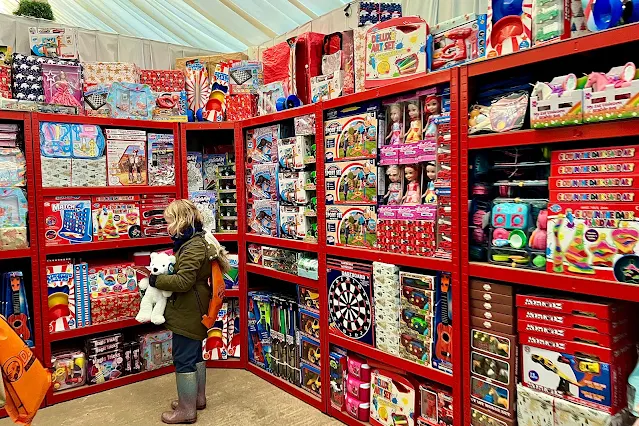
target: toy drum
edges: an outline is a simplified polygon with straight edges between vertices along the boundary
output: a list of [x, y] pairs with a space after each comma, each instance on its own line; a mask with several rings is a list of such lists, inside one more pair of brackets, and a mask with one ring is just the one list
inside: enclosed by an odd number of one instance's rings
[[366, 361], [360, 358], [349, 355], [347, 364], [349, 377], [353, 376], [365, 382], [370, 382], [370, 366], [366, 362]]
[[347, 379], [347, 383], [346, 389], [348, 394], [356, 398], [361, 401], [369, 401], [370, 395], [370, 382], [366, 382], [362, 381], [351, 375], [348, 375]]
[[367, 402], [362, 402], [350, 395], [346, 395], [346, 410], [348, 414], [362, 422], [368, 422], [370, 413], [370, 404]]

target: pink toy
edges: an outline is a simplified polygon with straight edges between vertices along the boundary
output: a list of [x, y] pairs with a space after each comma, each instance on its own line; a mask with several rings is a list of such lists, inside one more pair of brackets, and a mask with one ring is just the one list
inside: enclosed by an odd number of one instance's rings
[[366, 382], [370, 381], [370, 367], [364, 359], [355, 356], [349, 355], [348, 358], [348, 374], [354, 376], [363, 381]]
[[368, 422], [370, 413], [369, 412], [370, 404], [367, 402], [361, 402], [356, 398], [350, 395], [346, 395], [346, 410], [348, 414], [357, 419], [363, 422]]
[[420, 203], [420, 196], [421, 194], [419, 181], [420, 179], [420, 170], [416, 164], [410, 164], [405, 166], [404, 173], [407, 181], [406, 192], [402, 200], [402, 204], [407, 205], [415, 205]]
[[348, 375], [347, 382], [346, 390], [348, 394], [354, 397], [360, 401], [366, 402], [369, 401], [370, 395], [370, 382], [368, 381], [364, 382], [352, 375]]
[[82, 87], [79, 66], [42, 64], [42, 71], [43, 85], [46, 102], [52, 104], [81, 107], [82, 91]]
[[530, 248], [538, 250], [545, 250], [547, 241], [547, 230], [548, 210], [541, 210], [538, 215], [537, 222], [537, 227], [532, 233], [529, 242]]
[[402, 116], [401, 105], [397, 103], [394, 103], [389, 106], [389, 117], [391, 122], [390, 131], [386, 138], [387, 142], [390, 138], [389, 145], [398, 145], [401, 143], [401, 139], [403, 135], [402, 128], [403, 126], [401, 120]]
[[611, 83], [608, 78], [604, 73], [598, 72], [594, 72], [589, 75], [586, 83], [585, 88], [591, 88], [595, 92], [599, 92], [604, 90], [608, 84], [612, 84]]

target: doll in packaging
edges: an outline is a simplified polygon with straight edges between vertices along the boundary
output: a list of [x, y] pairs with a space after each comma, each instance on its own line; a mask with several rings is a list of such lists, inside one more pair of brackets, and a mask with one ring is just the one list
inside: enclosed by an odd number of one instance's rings
[[435, 191], [434, 183], [437, 177], [436, 170], [436, 166], [434, 162], [428, 162], [424, 164], [425, 174], [425, 181], [424, 185], [426, 189], [425, 193], [421, 196], [424, 200], [424, 204], [437, 204], [437, 197]]
[[410, 120], [408, 131], [405, 136], [405, 144], [415, 143], [422, 140], [422, 123], [420, 113], [419, 101], [415, 100], [407, 101], [407, 113]]
[[440, 98], [436, 95], [428, 95], [424, 101], [424, 123], [426, 123], [423, 130], [424, 134], [424, 139], [437, 136], [437, 126], [435, 123], [435, 118], [438, 117], [441, 112], [441, 103]]
[[390, 132], [385, 138], [387, 142], [386, 145], [400, 145], [403, 134], [402, 113], [402, 109], [400, 103], [392, 103], [389, 107]]
[[420, 167], [416, 164], [409, 164], [404, 167], [404, 173], [406, 181], [406, 190], [405, 194], [402, 199], [402, 205], [416, 205], [420, 203], [421, 194], [420, 185]]
[[385, 202], [386, 200], [386, 205], [399, 205], [401, 202], [401, 192], [402, 188], [401, 181], [401, 171], [398, 165], [389, 165], [386, 170], [386, 175], [389, 182], [387, 188], [387, 192], [384, 197]]

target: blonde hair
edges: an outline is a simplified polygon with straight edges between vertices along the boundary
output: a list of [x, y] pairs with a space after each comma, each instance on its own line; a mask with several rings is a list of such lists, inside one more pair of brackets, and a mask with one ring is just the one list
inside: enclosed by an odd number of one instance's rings
[[165, 219], [169, 222], [168, 229], [169, 234], [181, 237], [188, 228], [192, 228], [194, 230], [198, 228], [202, 229], [203, 225], [203, 218], [194, 203], [189, 200], [183, 199], [172, 201], [165, 210], [164, 215]]

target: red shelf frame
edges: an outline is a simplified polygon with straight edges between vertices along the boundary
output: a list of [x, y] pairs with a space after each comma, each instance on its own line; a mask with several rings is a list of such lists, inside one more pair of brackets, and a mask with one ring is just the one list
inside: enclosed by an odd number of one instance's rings
[[455, 382], [454, 376], [435, 369], [429, 366], [418, 364], [409, 360], [406, 360], [379, 350], [373, 347], [329, 331], [329, 342], [366, 357], [388, 365], [412, 374], [452, 388]]
[[134, 185], [130, 186], [84, 187], [42, 187], [42, 195], [47, 197], [64, 196], [71, 196], [75, 195], [84, 196], [123, 195], [138, 195], [142, 193], [149, 194], [178, 194], [178, 186], [161, 186]]
[[49, 405], [60, 403], [87, 396], [100, 392], [116, 388], [122, 386], [157, 377], [174, 372], [174, 366], [169, 366], [158, 369], [149, 371], [145, 371], [115, 379], [100, 384], [90, 385], [86, 385], [79, 387], [53, 393], [46, 398]]
[[212, 360], [206, 361], [207, 368], [213, 368], [234, 369], [244, 369], [243, 362], [242, 364], [241, 358], [229, 358], [225, 360]]
[[252, 264], [247, 264], [246, 267], [247, 272], [276, 279], [281, 281], [295, 284], [314, 289], [319, 289], [318, 280], [315, 280], [275, 270], [258, 265]]
[[34, 169], [32, 149], [32, 128], [31, 115], [25, 112], [5, 111], [0, 110], [0, 121], [19, 125], [23, 134], [24, 144], [24, 153], [26, 165], [26, 193], [28, 213], [29, 248], [16, 250], [0, 251], [0, 259], [5, 260], [30, 258], [31, 283], [25, 282], [26, 290], [31, 292], [31, 322], [33, 329], [34, 348], [30, 348], [40, 361], [44, 360], [43, 348], [44, 344], [43, 325], [41, 314], [41, 289], [39, 285], [40, 277], [38, 242], [36, 229], [38, 221], [36, 201], [37, 187], [34, 183]]
[[347, 425], [352, 426], [370, 426], [370, 422], [363, 422], [356, 419], [352, 417], [348, 414], [335, 408], [329, 404], [328, 411], [327, 413], [332, 417], [338, 420]]
[[394, 264], [399, 266], [412, 267], [417, 267], [421, 269], [448, 272], [453, 272], [454, 266], [453, 261], [444, 259], [417, 256], [383, 252], [375, 250], [346, 247], [330, 246], [326, 245], [326, 253], [332, 256], [339, 256], [353, 259], [364, 260], [372, 262], [385, 262]]
[[144, 238], [140, 238], [124, 240], [119, 240], [119, 239], [67, 245], [53, 246], [45, 246], [40, 249], [47, 255], [67, 254], [88, 252], [104, 250], [110, 250], [126, 248], [131, 248], [155, 246], [163, 245], [164, 246], [173, 244], [170, 237], [148, 237]]
[[108, 322], [106, 323], [82, 327], [70, 330], [52, 333], [50, 333], [49, 341], [53, 342], [73, 339], [79, 337], [88, 336], [105, 332], [114, 331], [137, 326], [142, 325], [133, 318], [128, 318], [121, 320]]
[[321, 399], [301, 388], [296, 386], [291, 383], [273, 375], [266, 371], [248, 362], [247, 370], [293, 396], [321, 411], [325, 411], [323, 403]]
[[296, 240], [260, 235], [250, 234], [246, 234], [245, 238], [248, 243], [253, 243], [294, 250], [312, 251], [316, 252], [320, 246], [316, 243], [312, 243]]

